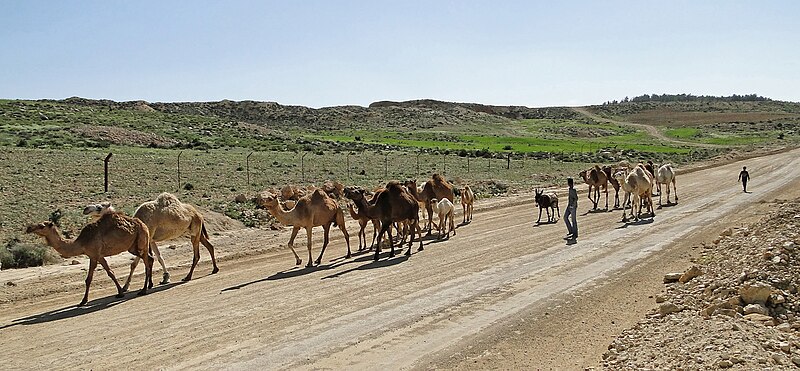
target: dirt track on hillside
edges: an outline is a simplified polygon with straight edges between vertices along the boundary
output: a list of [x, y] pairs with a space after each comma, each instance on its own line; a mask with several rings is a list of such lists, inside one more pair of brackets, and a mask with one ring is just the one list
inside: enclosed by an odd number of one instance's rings
[[[654, 303], [648, 296], [658, 293], [662, 274], [687, 267], [693, 246], [712, 239], [723, 229], [757, 216], [771, 200], [788, 192], [796, 196], [800, 178], [800, 149], [679, 175], [678, 182], [679, 205], [658, 209], [656, 219], [628, 225], [620, 223], [621, 211], [588, 213], [589, 201], [581, 195], [579, 213], [581, 239], [574, 245], [565, 245], [563, 222], [534, 226], [535, 211], [528, 198], [508, 198], [479, 204], [472, 224], [460, 226], [455, 237], [443, 242], [425, 241], [425, 250], [408, 257], [402, 255], [373, 262], [371, 253], [344, 260], [344, 241], [338, 231], [332, 231], [332, 241], [321, 266], [310, 269], [295, 267], [291, 253], [285, 246], [289, 231], [236, 230], [211, 237], [221, 255], [220, 273], [211, 276], [206, 254], [191, 283], [179, 283], [191, 254], [183, 241], [164, 258], [182, 265], [172, 269], [173, 282], [139, 298], [132, 292], [122, 299], [113, 298], [113, 286], [101, 271], [96, 274], [87, 308], [73, 308], [81, 298], [85, 265], [48, 267], [26, 272], [0, 271], [0, 282], [14, 281], [16, 286], [3, 286], [4, 303], [0, 305], [0, 331], [6, 368], [159, 368], [308, 369], [519, 368], [572, 369], [597, 364], [611, 337], [638, 320]], [[751, 194], [743, 194], [735, 179], [743, 163], [751, 170]], [[116, 273], [124, 278], [126, 257], [115, 259]], [[356, 229], [350, 224], [352, 246], [357, 246]], [[315, 258], [320, 245], [319, 230], [315, 230]], [[142, 276], [136, 276], [131, 286], [141, 285]]]
[[586, 116], [598, 122], [608, 122], [619, 125], [628, 126], [643, 130], [653, 137], [663, 142], [673, 143], [675, 144], [696, 147], [719, 148], [725, 148], [725, 146], [713, 144], [685, 141], [669, 137], [656, 127], [651, 125], [621, 121], [602, 117], [589, 111], [589, 110], [584, 107], [573, 107], [572, 110], [578, 113]]

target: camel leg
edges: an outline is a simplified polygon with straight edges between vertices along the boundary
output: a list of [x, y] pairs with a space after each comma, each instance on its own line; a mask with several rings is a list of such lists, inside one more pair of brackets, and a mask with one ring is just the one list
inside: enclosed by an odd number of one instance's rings
[[[450, 215], [450, 230], [452, 230], [454, 237], [456, 234], [456, 229], [454, 223], [454, 210], [451, 210]], [[449, 236], [449, 231], [448, 233], [448, 238]], [[413, 238], [413, 233], [412, 236]]]
[[[413, 228], [417, 229], [419, 245], [418, 251], [423, 251], [424, 249], [422, 241], [422, 229], [421, 227], [418, 219], [417, 219], [413, 221]], [[413, 233], [412, 235], [412, 241], [413, 239]]]
[[[319, 256], [315, 262], [316, 265], [320, 265], [322, 257], [329, 242], [329, 236], [330, 224], [322, 225], [323, 229], [323, 245]], [[350, 256], [350, 253], [348, 252], [347, 258], [351, 257]]]
[[302, 261], [299, 257], [294, 248], [294, 241], [297, 235], [300, 228], [299, 226], [293, 226], [293, 228], [288, 245], [291, 250], [293, 253], [296, 259], [296, 265], [301, 265]]
[[125, 283], [122, 288], [123, 292], [124, 292], [128, 291], [131, 280], [134, 272], [141, 258], [137, 255], [132, 262], [130, 266], [130, 272], [128, 277], [127, 278]]
[[425, 205], [428, 216], [427, 234], [425, 235], [430, 235], [431, 233], [432, 226], [433, 222], [433, 212], [432, 205], [430, 202], [426, 202], [426, 205]]
[[81, 302], [77, 306], [79, 307], [85, 305], [88, 301], [88, 296], [89, 288], [93, 278], [93, 275], [98, 263], [97, 260], [90, 258], [89, 268], [88, 270], [87, 277], [85, 280], [85, 293], [83, 298]]
[[308, 262], [306, 265], [307, 268], [313, 267], [312, 254], [311, 255], [312, 241], [312, 231], [313, 227], [306, 227], [307, 237], [307, 244], [308, 258]]
[[193, 259], [191, 268], [187, 275], [181, 280], [184, 282], [191, 280], [193, 273], [200, 258], [199, 248], [200, 240], [200, 233], [192, 236], [191, 240], [193, 248]]
[[608, 192], [607, 185], [604, 189], [605, 197], [605, 210], [608, 210]]
[[[366, 239], [365, 230], [367, 223], [367, 221], [361, 221], [360, 219], [359, 223], [359, 227], [360, 227], [358, 234], [359, 242], [359, 246], [358, 251], [363, 251], [366, 247]], [[363, 240], [363, 244], [362, 246], [362, 242]]]
[[370, 247], [370, 250], [374, 248], [375, 246], [376, 239], [378, 234], [379, 226], [378, 228], [380, 222], [375, 220], [372, 220], [373, 228], [373, 234], [372, 243]]
[[[390, 227], [391, 229], [391, 222], [387, 223], [386, 221], [381, 221], [381, 227], [380, 231], [378, 235], [378, 242], [375, 249], [374, 260], [374, 261], [378, 261], [381, 248], [381, 243], [383, 239], [384, 234]], [[390, 241], [391, 243], [391, 239], [390, 237]]]
[[678, 201], [678, 200], [676, 184], [676, 180], [677, 179], [673, 178], [672, 183], [674, 191], [674, 197], [676, 205]]
[[120, 298], [124, 297], [124, 292], [113, 272], [110, 268], [107, 262], [104, 258], [105, 257], [100, 257], [98, 260], [101, 265], [106, 272], [109, 277], [110, 278], [111, 278], [117, 288], [118, 292], [117, 296], [115, 297]]
[[[344, 216], [343, 212], [339, 209], [336, 216], [337, 220], [336, 223], [343, 234], [345, 238], [347, 247], [347, 253], [346, 258], [350, 258], [352, 257], [349, 239], [349, 234], [346, 229]], [[326, 230], [326, 239], [328, 233]]]
[[[211, 273], [213, 274], [218, 273], [219, 269], [215, 258], [214, 246], [209, 242], [204, 232], [204, 234], [201, 234], [200, 238], [200, 242], [205, 246], [210, 255], [212, 262], [212, 264], [213, 268]], [[159, 258], [160, 260], [160, 255], [157, 255]], [[165, 271], [166, 273], [166, 268]]]
[[136, 295], [146, 295], [147, 293], [148, 286], [152, 286], [152, 270], [153, 264], [155, 259], [151, 256], [147, 255], [149, 256], [145, 256], [145, 266], [146, 274], [145, 278], [144, 287]]
[[161, 266], [163, 271], [162, 280], [160, 283], [161, 285], [169, 283], [170, 274], [169, 273], [159, 250], [155, 242], [151, 240], [150, 247], [153, 254], [158, 261]]

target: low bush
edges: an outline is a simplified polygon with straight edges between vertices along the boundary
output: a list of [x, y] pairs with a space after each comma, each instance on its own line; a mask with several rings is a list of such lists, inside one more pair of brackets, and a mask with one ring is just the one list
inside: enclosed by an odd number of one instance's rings
[[0, 262], [2, 269], [32, 267], [58, 263], [64, 260], [51, 247], [27, 243], [22, 243], [18, 238], [13, 238], [4, 245], [0, 250]]

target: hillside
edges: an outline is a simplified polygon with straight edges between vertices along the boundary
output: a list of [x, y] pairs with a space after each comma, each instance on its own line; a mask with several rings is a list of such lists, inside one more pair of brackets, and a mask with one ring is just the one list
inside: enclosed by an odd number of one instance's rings
[[[0, 145], [35, 148], [84, 147], [102, 147], [117, 145], [162, 148], [242, 148], [256, 150], [312, 150], [345, 148], [356, 150], [414, 147], [429, 150], [444, 150], [529, 153], [534, 152], [574, 152], [595, 151], [602, 148], [620, 148], [648, 152], [680, 152], [686, 141], [728, 145], [763, 144], [779, 137], [796, 137], [800, 114], [800, 104], [774, 101], [734, 102], [631, 102], [585, 107], [590, 116], [566, 107], [533, 108], [521, 106], [498, 106], [425, 100], [399, 102], [379, 101], [366, 106], [343, 106], [318, 108], [284, 105], [273, 102], [240, 101], [157, 103], [141, 101], [118, 102], [73, 97], [63, 100], [0, 100]], [[625, 122], [658, 126], [664, 135], [653, 136], [640, 127], [625, 125]], [[664, 138], [675, 138], [675, 143], [665, 143]]]

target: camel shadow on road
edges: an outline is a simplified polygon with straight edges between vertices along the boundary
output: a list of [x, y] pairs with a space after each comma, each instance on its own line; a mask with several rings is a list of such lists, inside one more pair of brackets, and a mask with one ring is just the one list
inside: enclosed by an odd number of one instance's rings
[[617, 229], [624, 229], [628, 227], [629, 226], [637, 226], [650, 224], [654, 222], [654, 218], [650, 217], [648, 218], [642, 218], [637, 221], [632, 221], [624, 222], [620, 221], [620, 223], [624, 223], [622, 225], [616, 228]]
[[[139, 297], [138, 290], [126, 292], [124, 297], [118, 298], [114, 295], [92, 300], [85, 305], [80, 307], [73, 305], [26, 317], [14, 320], [9, 324], [0, 326], [0, 330], [19, 325], [30, 325], [51, 322], [75, 317], [107, 309]], [[148, 295], [167, 290], [171, 288], [182, 284], [184, 282], [180, 281], [156, 286], [148, 290]]]
[[[326, 276], [321, 279], [326, 279], [337, 278], [346, 274], [361, 270], [367, 270], [379, 268], [383, 268], [399, 264], [408, 260], [409, 256], [405, 255], [402, 253], [392, 258], [384, 259], [380, 259], [376, 261], [371, 256], [370, 258], [371, 262], [349, 269]], [[387, 252], [381, 254], [384, 258], [389, 256]]]
[[289, 270], [281, 271], [267, 277], [225, 288], [220, 291], [222, 293], [229, 291], [237, 290], [255, 284], [265, 282], [298, 277], [316, 272], [325, 271], [349, 264], [368, 262], [367, 263], [347, 270], [323, 277], [322, 279], [334, 278], [354, 271], [378, 268], [394, 265], [402, 262], [410, 258], [404, 255], [404, 249], [400, 249], [399, 254], [396, 248], [396, 258], [387, 259], [390, 253], [389, 249], [383, 249], [379, 256], [380, 260], [374, 262], [374, 251], [365, 250], [354, 253], [355, 259], [347, 260], [344, 257], [333, 259], [331, 264], [323, 264], [311, 267], [295, 267]]

